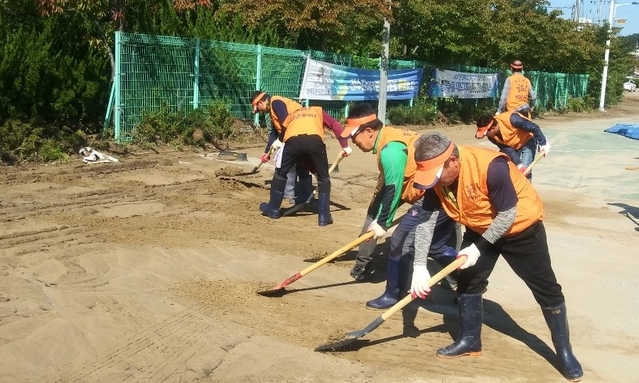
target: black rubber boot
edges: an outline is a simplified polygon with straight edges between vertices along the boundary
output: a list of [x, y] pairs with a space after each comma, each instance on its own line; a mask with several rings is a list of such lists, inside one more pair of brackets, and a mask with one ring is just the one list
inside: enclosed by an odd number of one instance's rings
[[583, 371], [581, 366], [572, 351], [569, 336], [569, 328], [567, 320], [565, 303], [555, 307], [542, 309], [543, 314], [547, 324], [551, 332], [553, 344], [556, 350], [559, 361], [561, 367], [561, 371], [565, 378], [571, 381], [576, 382], [580, 381], [583, 376]]
[[329, 225], [333, 223], [332, 217], [330, 213], [330, 193], [320, 192], [318, 198], [318, 226], [324, 226]]
[[454, 343], [448, 346], [438, 349], [436, 355], [442, 358], [454, 358], [464, 356], [480, 356], [482, 347], [481, 340], [481, 336], [483, 300], [481, 294], [463, 294], [459, 296], [458, 310], [460, 318], [461, 329], [460, 334], [457, 338]]
[[387, 282], [385, 290], [381, 296], [366, 303], [366, 307], [374, 309], [385, 309], [389, 308], [398, 302], [400, 293], [400, 260], [389, 258], [387, 274]]
[[275, 175], [272, 180], [271, 184], [270, 195], [270, 201], [267, 203], [264, 202], [260, 203], [260, 210], [262, 214], [267, 216], [272, 219], [276, 219], [280, 218], [280, 209], [284, 195], [284, 189], [286, 185], [286, 179], [279, 178], [278, 175]]

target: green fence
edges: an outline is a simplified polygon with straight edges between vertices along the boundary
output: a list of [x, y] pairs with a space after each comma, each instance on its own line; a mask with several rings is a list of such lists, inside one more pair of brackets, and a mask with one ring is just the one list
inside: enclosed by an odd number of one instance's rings
[[[379, 69], [380, 60], [347, 55], [339, 55], [316, 51], [305, 51], [215, 41], [115, 32], [115, 58], [116, 72], [104, 126], [109, 127], [112, 115], [116, 141], [130, 141], [135, 127], [144, 112], [157, 110], [164, 104], [172, 111], [188, 110], [206, 106], [213, 100], [223, 100], [236, 118], [257, 121], [257, 116], [252, 116], [249, 100], [252, 93], [258, 89], [293, 99], [298, 99], [307, 57], [340, 65], [371, 69]], [[585, 95], [588, 82], [587, 75], [554, 74], [539, 72], [526, 72], [538, 94], [537, 109], [565, 109], [568, 96], [580, 98]], [[304, 105], [321, 106], [336, 118], [344, 118], [348, 105], [345, 101], [326, 101], [300, 100]], [[416, 61], [390, 60], [390, 69], [424, 68], [424, 85], [428, 82], [433, 65]], [[486, 68], [461, 66], [457, 65], [440, 68], [473, 73], [500, 73], [500, 85], [509, 72]], [[404, 102], [396, 101], [388, 102], [388, 108], [398, 104], [413, 105], [412, 100]]]

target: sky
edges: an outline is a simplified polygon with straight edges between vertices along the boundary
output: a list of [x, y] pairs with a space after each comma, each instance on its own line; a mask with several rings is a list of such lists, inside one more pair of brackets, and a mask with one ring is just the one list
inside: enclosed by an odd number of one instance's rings
[[[614, 24], [618, 27], [621, 27], [620, 36], [625, 36], [639, 33], [639, 4], [635, 5], [625, 5], [616, 7], [615, 20], [626, 19], [625, 24]], [[610, 0], [581, 0], [581, 6], [580, 17], [593, 20], [596, 23], [601, 20], [606, 21], [608, 20], [610, 5]], [[550, 4], [550, 9], [556, 9], [562, 11], [564, 18], [571, 18], [573, 10], [576, 4], [577, 0], [549, 0]], [[614, 4], [623, 4], [632, 3], [632, 0], [617, 0]], [[635, 2], [639, 2], [639, 0], [634, 0]]]

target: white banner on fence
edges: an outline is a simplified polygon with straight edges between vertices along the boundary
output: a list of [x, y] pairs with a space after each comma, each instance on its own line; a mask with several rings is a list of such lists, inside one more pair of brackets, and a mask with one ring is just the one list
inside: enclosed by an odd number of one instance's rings
[[446, 97], [469, 98], [496, 98], [498, 82], [498, 73], [485, 74], [460, 72], [435, 69], [431, 75], [431, 82], [429, 83], [427, 92], [430, 97]]

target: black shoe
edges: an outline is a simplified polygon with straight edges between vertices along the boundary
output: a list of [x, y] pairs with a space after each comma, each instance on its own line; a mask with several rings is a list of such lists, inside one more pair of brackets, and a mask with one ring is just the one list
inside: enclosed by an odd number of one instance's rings
[[357, 282], [365, 280], [368, 276], [372, 275], [375, 271], [374, 266], [373, 268], [372, 262], [367, 263], [369, 264], [363, 265], [357, 264], [351, 269], [350, 274]]

